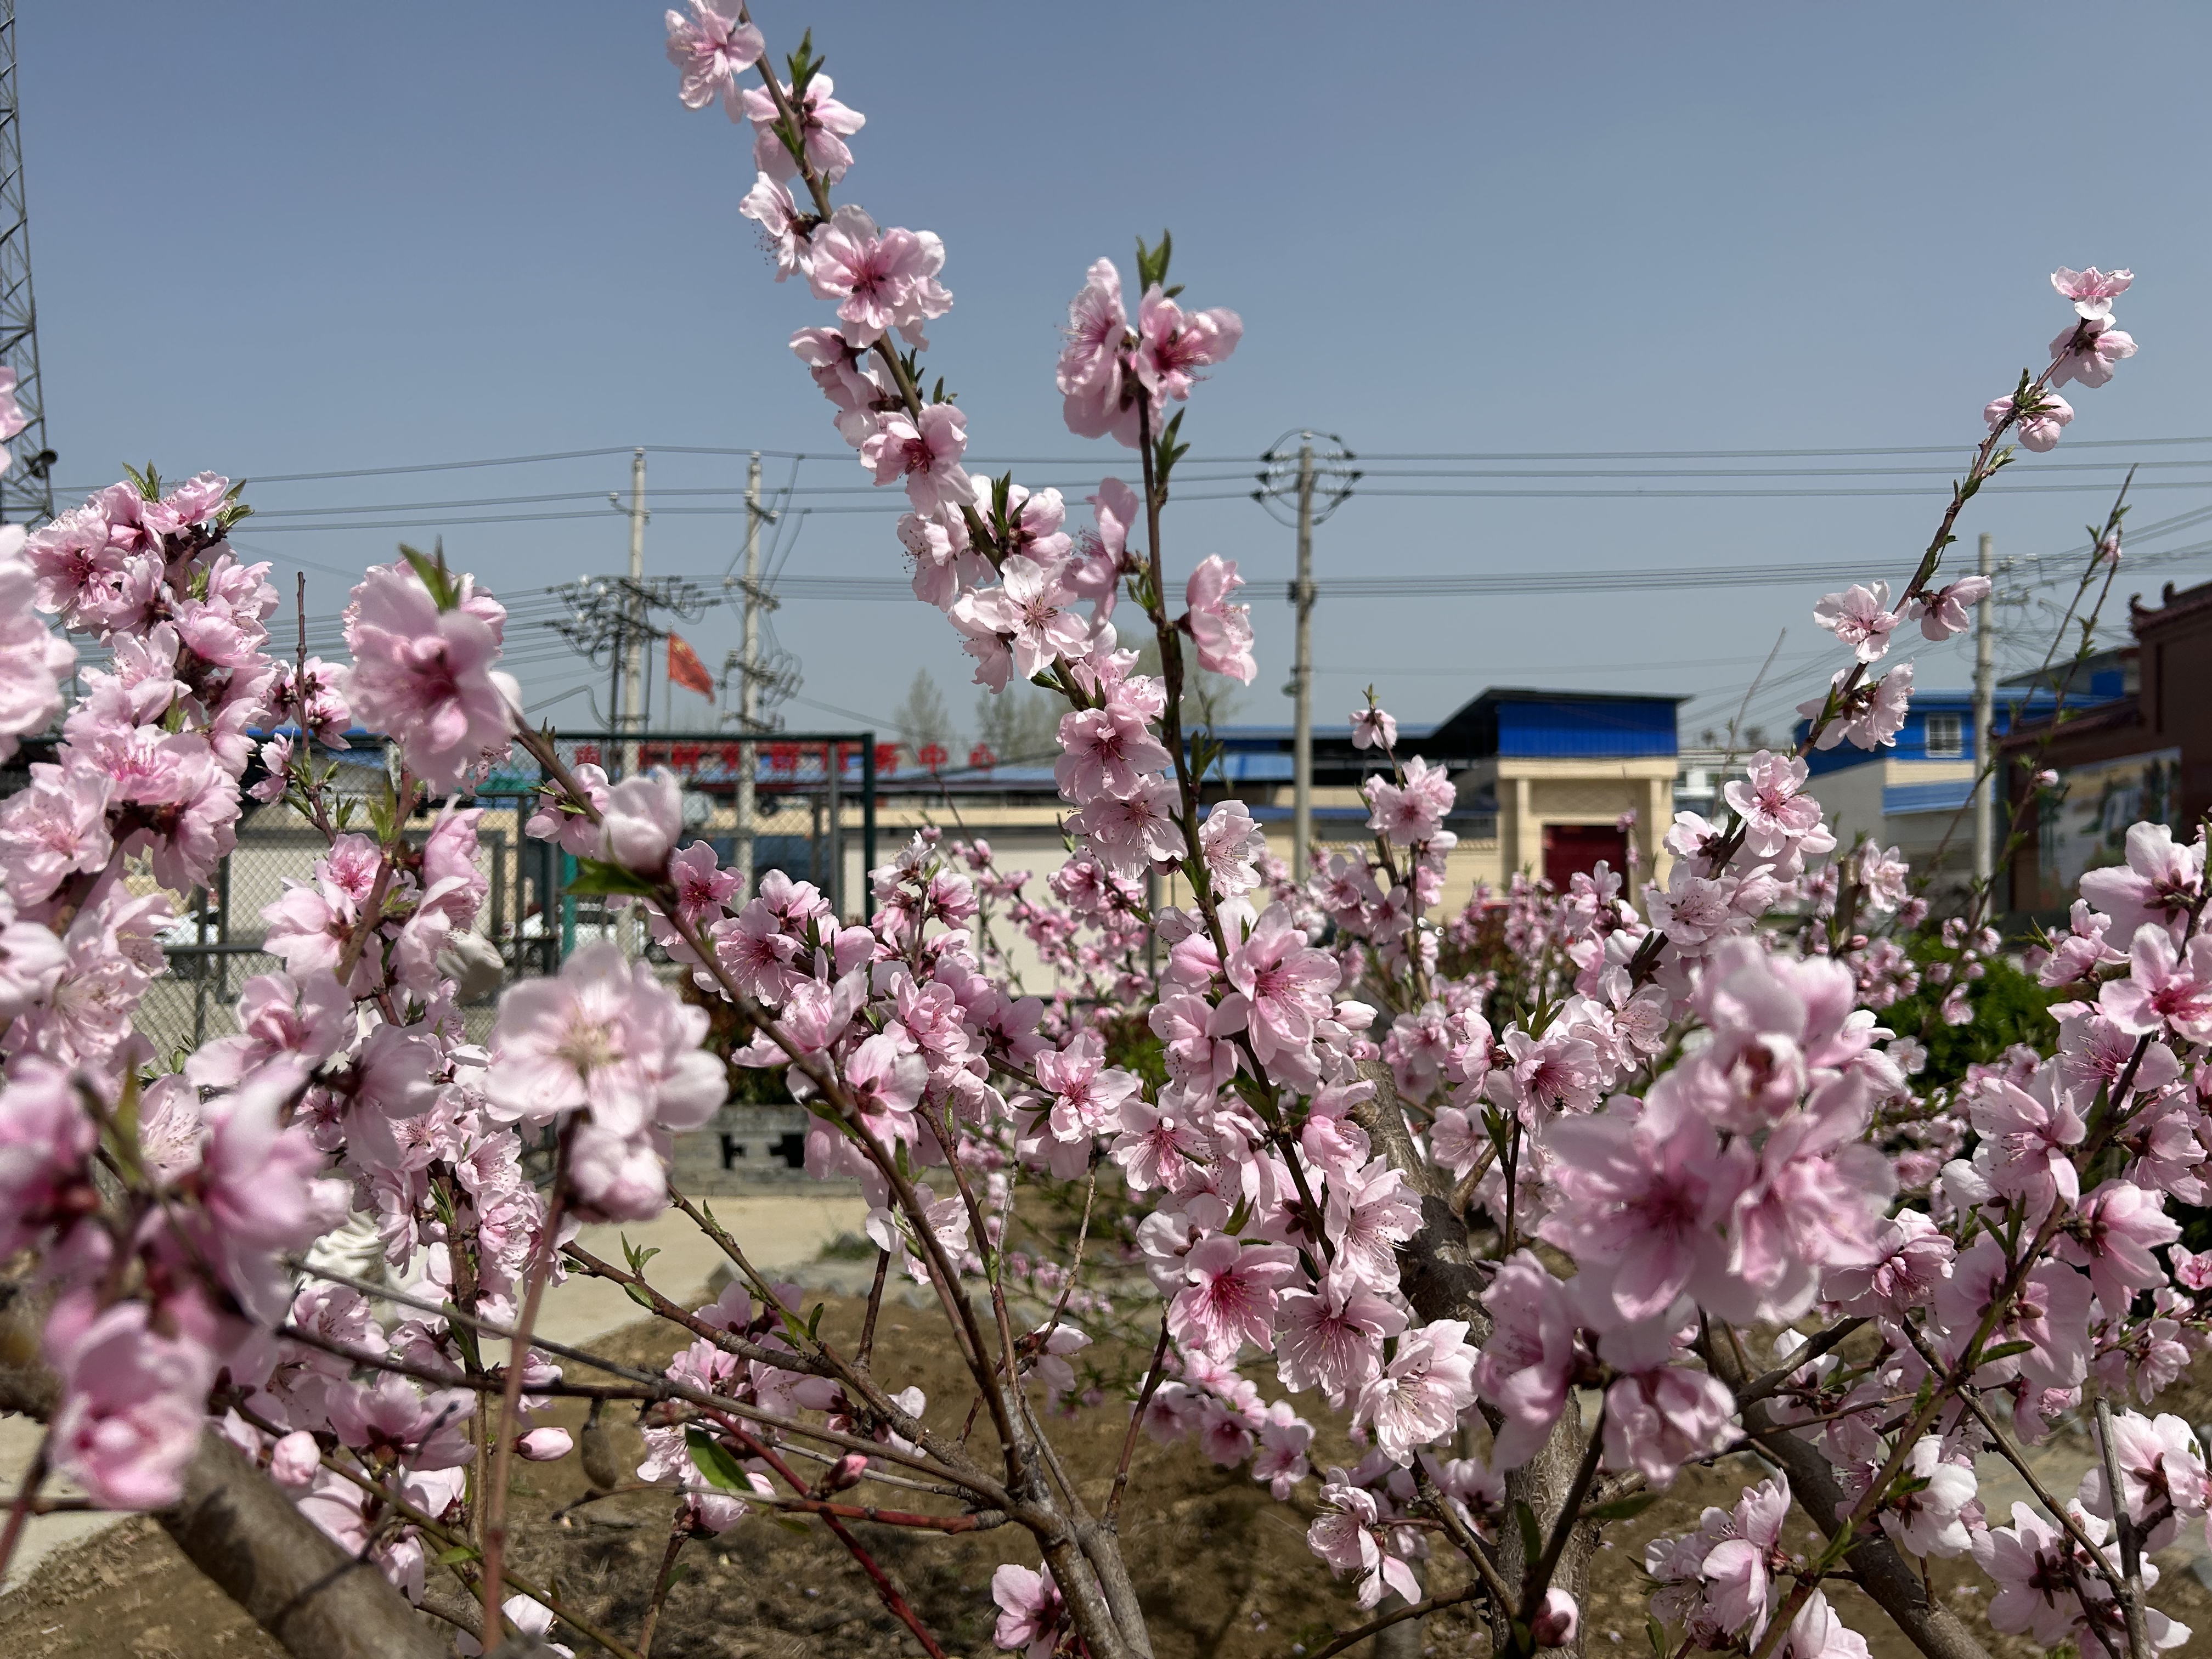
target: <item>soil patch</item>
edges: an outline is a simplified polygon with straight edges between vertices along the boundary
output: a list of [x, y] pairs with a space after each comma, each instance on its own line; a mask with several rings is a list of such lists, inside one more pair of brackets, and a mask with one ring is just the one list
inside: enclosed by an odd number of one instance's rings
[[[1294, 1659], [1359, 1619], [1350, 1589], [1323, 1577], [1304, 1545], [1305, 1511], [1275, 1501], [1244, 1474], [1212, 1467], [1188, 1443], [1164, 1448], [1140, 1437], [1121, 1528], [1133, 1576], [1143, 1592], [1160, 1659]], [[819, 1528], [753, 1516], [720, 1539], [690, 1543], [654, 1643], [655, 1659], [907, 1659], [921, 1649], [885, 1610], [845, 1550]], [[20, 1659], [276, 1659], [281, 1651], [197, 1571], [153, 1522], [139, 1518], [49, 1559], [21, 1589], [0, 1599], [0, 1653]], [[653, 1492], [617, 1495], [550, 1526], [546, 1517], [587, 1492], [579, 1461], [522, 1468], [512, 1499], [520, 1544], [516, 1565], [617, 1635], [634, 1640], [666, 1538], [667, 1499]], [[951, 1538], [864, 1526], [862, 1538], [951, 1654], [994, 1654], [988, 1577], [1001, 1562], [1037, 1565], [1031, 1541], [1018, 1528]], [[1647, 1653], [1641, 1561], [1645, 1540], [1694, 1528], [1706, 1504], [1729, 1504], [1758, 1467], [1741, 1459], [1716, 1470], [1690, 1470], [1650, 1510], [1612, 1529], [1584, 1609], [1593, 1655]], [[886, 1307], [878, 1343], [883, 1376], [919, 1382], [931, 1396], [930, 1420], [957, 1432], [963, 1376], [929, 1310]], [[1056, 1426], [1055, 1443], [1094, 1506], [1103, 1500], [1121, 1444], [1117, 1413], [1102, 1409]], [[1934, 1563], [1930, 1583], [2002, 1659], [2030, 1659], [2033, 1644], [1987, 1633], [1978, 1611], [1984, 1597], [1971, 1564]], [[2172, 1552], [2154, 1603], [2212, 1640], [2212, 1597]], [[623, 1329], [591, 1346], [608, 1358], [659, 1367], [676, 1351], [675, 1332], [650, 1322]], [[1420, 1650], [1442, 1656], [1487, 1652], [1487, 1637], [1464, 1608], [1428, 1620]], [[1905, 1659], [1914, 1650], [1846, 1585], [1832, 1599], [1880, 1659]], [[2212, 1378], [2202, 1365], [2158, 1404], [2197, 1420], [2212, 1407]], [[858, 1303], [829, 1297], [823, 1326], [849, 1343], [859, 1328]], [[1442, 1556], [1425, 1569], [1432, 1591], [1458, 1587], [1466, 1573]], [[1790, 1520], [1790, 1537], [1802, 1540], [1814, 1524], [1800, 1510]], [[559, 1414], [574, 1428], [584, 1415], [579, 1405]]]

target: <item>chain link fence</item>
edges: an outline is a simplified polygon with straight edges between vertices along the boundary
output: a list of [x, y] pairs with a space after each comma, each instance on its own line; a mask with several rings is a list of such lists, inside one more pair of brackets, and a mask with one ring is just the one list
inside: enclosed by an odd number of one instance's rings
[[[316, 860], [328, 850], [323, 836], [285, 808], [267, 808], [246, 823], [211, 886], [192, 894], [180, 919], [161, 937], [169, 969], [149, 985], [137, 1017], [137, 1029], [164, 1056], [237, 1031], [234, 1005], [248, 979], [283, 969], [283, 961], [266, 949], [265, 909], [283, 896], [288, 883], [312, 884]], [[488, 886], [475, 930], [499, 949], [504, 969], [500, 982], [460, 1008], [469, 1041], [484, 1042], [492, 1030], [499, 988], [517, 976], [558, 971], [557, 939], [547, 939], [542, 928], [526, 928], [524, 909], [541, 910], [544, 860], [531, 860], [536, 843], [518, 850], [514, 833], [511, 811], [494, 808], [480, 828], [477, 867]], [[427, 816], [405, 833], [417, 845], [428, 836], [431, 821]]]

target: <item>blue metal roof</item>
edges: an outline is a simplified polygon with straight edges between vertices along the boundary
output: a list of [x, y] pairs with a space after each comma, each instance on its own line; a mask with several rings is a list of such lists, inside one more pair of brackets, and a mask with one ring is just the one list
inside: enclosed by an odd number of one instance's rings
[[1286, 753], [1231, 750], [1218, 757], [1205, 774], [1206, 782], [1285, 782], [1294, 778], [1294, 756]]
[[1975, 780], [1970, 778], [1886, 786], [1883, 791], [1883, 811], [1885, 816], [1937, 811], [1954, 811], [1964, 806], [1971, 797]]
[[[1864, 750], [1846, 742], [1829, 750], [1816, 750], [1807, 757], [1810, 772], [1816, 776], [1884, 758], [1923, 762], [1981, 759], [1972, 729], [1973, 694], [1968, 690], [1915, 689], [1906, 717], [1893, 745]], [[2016, 707], [2024, 721], [2030, 722], [2047, 717], [2056, 701], [2048, 691], [2038, 691], [2024, 696], [2018, 692], [1998, 695], [1994, 702], [1991, 724], [1999, 736], [2008, 732]], [[1928, 719], [1936, 714], [1957, 717], [1962, 748], [1959, 752], [1930, 755], [1928, 744]], [[2068, 708], [2082, 708], [2100, 700], [2077, 694], [2068, 699]], [[1795, 738], [1801, 743], [1810, 722], [1800, 720], [1795, 727]]]
[[1560, 698], [1537, 694], [1498, 700], [1496, 705], [1496, 754], [1502, 757], [1671, 757], [1677, 753], [1676, 706], [1672, 698]]

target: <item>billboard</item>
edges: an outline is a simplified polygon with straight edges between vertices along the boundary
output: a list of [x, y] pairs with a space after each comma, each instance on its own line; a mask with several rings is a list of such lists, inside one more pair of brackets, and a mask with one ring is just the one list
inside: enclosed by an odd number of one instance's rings
[[2139, 819], [2166, 823], [2181, 835], [2180, 749], [2171, 748], [2128, 757], [2088, 763], [2060, 770], [2054, 783], [2037, 791], [2039, 891], [2033, 902], [2037, 908], [2062, 908], [2071, 903], [2079, 878], [2087, 870], [2124, 863], [2126, 830]]

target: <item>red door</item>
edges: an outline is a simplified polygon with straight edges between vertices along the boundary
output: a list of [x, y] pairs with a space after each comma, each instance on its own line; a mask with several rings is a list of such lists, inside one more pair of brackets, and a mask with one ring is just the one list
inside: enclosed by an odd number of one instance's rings
[[1543, 829], [1543, 875], [1557, 891], [1565, 892], [1573, 873], [1590, 874], [1600, 861], [1604, 861], [1615, 874], [1626, 875], [1626, 836], [1620, 828], [1609, 825], [1548, 825]]

